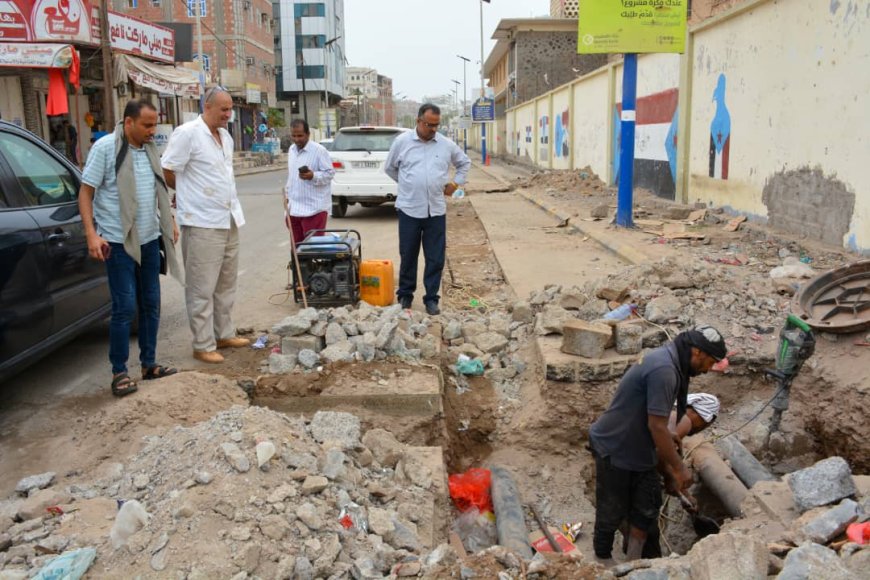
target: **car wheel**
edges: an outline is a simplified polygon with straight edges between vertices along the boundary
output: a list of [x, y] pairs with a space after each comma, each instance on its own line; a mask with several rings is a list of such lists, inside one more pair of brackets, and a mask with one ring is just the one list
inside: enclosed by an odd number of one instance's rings
[[345, 217], [347, 211], [348, 205], [348, 200], [344, 197], [340, 197], [336, 198], [337, 202], [332, 204], [332, 210], [331, 215], [335, 218], [341, 218]]

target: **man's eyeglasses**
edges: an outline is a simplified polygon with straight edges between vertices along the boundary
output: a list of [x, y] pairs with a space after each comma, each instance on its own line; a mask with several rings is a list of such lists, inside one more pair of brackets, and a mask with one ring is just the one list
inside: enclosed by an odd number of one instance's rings
[[426, 128], [433, 129], [437, 130], [439, 128], [440, 124], [441, 123], [430, 123], [426, 122], [421, 119], [418, 121], [423, 124]]

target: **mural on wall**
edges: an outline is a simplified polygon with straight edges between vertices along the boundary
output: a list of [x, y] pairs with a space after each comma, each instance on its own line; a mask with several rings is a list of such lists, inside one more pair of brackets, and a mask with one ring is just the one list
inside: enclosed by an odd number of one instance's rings
[[[650, 190], [657, 196], [673, 200], [675, 196], [676, 168], [677, 114], [678, 90], [674, 88], [658, 93], [637, 98], [635, 137], [635, 156], [633, 172], [634, 187], [642, 187]], [[618, 183], [621, 148], [621, 135], [620, 126], [621, 104], [617, 104], [614, 110], [614, 146], [613, 167], [614, 183]]]
[[559, 121], [555, 126], [555, 144], [554, 149], [556, 158], [567, 158], [569, 155], [570, 140], [569, 129], [569, 123], [570, 119], [569, 110], [567, 109], [563, 111], [559, 117]]
[[539, 118], [539, 153], [538, 162], [549, 161], [550, 124], [549, 115], [544, 115]]
[[720, 74], [713, 95], [713, 100], [716, 104], [716, 112], [711, 123], [710, 136], [709, 163], [709, 177], [728, 180], [731, 120], [729, 111], [725, 102], [726, 78], [724, 74]]

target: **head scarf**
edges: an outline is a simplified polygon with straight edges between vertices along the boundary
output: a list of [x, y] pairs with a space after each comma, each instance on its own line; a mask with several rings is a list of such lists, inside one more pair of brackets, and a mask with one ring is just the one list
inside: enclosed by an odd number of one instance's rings
[[719, 362], [727, 356], [727, 350], [724, 339], [719, 331], [708, 325], [699, 325], [686, 333], [690, 344], [704, 352]]
[[703, 419], [705, 423], [709, 424], [714, 421], [720, 410], [720, 403], [717, 397], [713, 395], [704, 393], [688, 394], [687, 401], [687, 406], [693, 408], [698, 415]]

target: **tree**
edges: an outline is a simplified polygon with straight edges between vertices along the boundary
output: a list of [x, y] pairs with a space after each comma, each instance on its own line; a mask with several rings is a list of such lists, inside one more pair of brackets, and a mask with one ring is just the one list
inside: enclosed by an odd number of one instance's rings
[[269, 108], [267, 116], [267, 122], [269, 127], [277, 128], [278, 127], [286, 127], [283, 110], [275, 108]]

